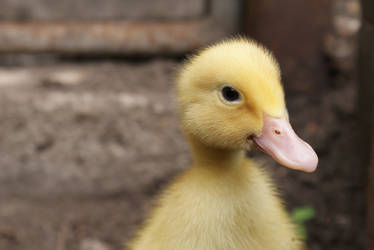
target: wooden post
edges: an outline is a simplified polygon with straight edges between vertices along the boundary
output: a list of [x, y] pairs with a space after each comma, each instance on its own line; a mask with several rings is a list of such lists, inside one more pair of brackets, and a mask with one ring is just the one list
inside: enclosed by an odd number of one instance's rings
[[[245, 30], [246, 34], [260, 42], [272, 51], [282, 67], [282, 65], [287, 65], [287, 70], [282, 71], [282, 78], [287, 91], [298, 91], [311, 93], [320, 89], [320, 86], [326, 83], [324, 65], [320, 62], [323, 60], [321, 52], [323, 41], [323, 34], [328, 28], [331, 9], [331, 1], [321, 0], [308, 1], [290, 0], [254, 0], [245, 2], [246, 13], [244, 14]], [[300, 70], [300, 65], [308, 65], [308, 70]]]
[[359, 104], [361, 121], [364, 133], [363, 142], [367, 149], [364, 156], [368, 163], [370, 161], [368, 185], [368, 207], [367, 230], [367, 250], [374, 249], [374, 150], [374, 132], [373, 128], [374, 116], [373, 108], [374, 104], [374, 44], [374, 1], [370, 0], [361, 0], [363, 13], [363, 21], [360, 35], [359, 46], [358, 69], [359, 91]]

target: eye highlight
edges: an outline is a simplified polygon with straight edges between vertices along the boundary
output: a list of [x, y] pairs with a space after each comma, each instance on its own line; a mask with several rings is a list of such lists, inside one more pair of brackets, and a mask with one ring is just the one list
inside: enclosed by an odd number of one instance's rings
[[241, 100], [241, 96], [239, 92], [235, 89], [229, 86], [223, 86], [221, 90], [221, 95], [222, 97], [225, 101], [233, 103], [234, 102], [240, 102]]

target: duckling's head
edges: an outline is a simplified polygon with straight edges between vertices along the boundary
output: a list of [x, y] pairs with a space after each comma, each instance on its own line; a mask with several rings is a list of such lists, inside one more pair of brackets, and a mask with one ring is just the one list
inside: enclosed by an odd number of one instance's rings
[[253, 142], [264, 151], [270, 154], [275, 160], [288, 167], [305, 171], [312, 172], [316, 168], [318, 159], [312, 148], [295, 134], [288, 122], [288, 115], [285, 103], [279, 68], [277, 63], [271, 54], [263, 47], [252, 41], [244, 39], [235, 39], [222, 42], [203, 50], [188, 60], [181, 71], [178, 78], [178, 98], [182, 123], [185, 133], [207, 145], [212, 147], [232, 149], [244, 149], [249, 147]]

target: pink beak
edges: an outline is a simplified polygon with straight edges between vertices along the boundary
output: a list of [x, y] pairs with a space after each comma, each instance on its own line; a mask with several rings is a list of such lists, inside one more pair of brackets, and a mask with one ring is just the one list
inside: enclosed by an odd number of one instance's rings
[[262, 133], [259, 137], [254, 137], [253, 140], [258, 147], [270, 155], [279, 163], [290, 168], [307, 172], [313, 172], [316, 168], [318, 163], [318, 159], [317, 155], [311, 146], [297, 136], [290, 124], [285, 118], [277, 118], [264, 114], [263, 119], [264, 120]]

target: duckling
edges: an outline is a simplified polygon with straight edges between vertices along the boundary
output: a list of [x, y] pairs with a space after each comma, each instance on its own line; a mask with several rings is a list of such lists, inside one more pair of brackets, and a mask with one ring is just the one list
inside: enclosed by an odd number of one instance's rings
[[193, 157], [193, 163], [185, 172], [176, 178], [162, 193], [151, 215], [135, 239], [128, 245], [131, 250], [295, 250], [305, 249], [303, 243], [299, 238], [268, 174], [253, 160], [245, 157], [245, 152], [254, 145], [270, 155], [281, 164], [293, 169], [309, 172], [315, 171], [318, 161], [317, 155], [310, 146], [296, 135], [289, 123], [278, 64], [270, 53], [260, 45], [253, 41], [241, 38], [224, 41], [204, 49], [187, 61], [182, 68], [177, 79], [177, 93], [182, 127]]

